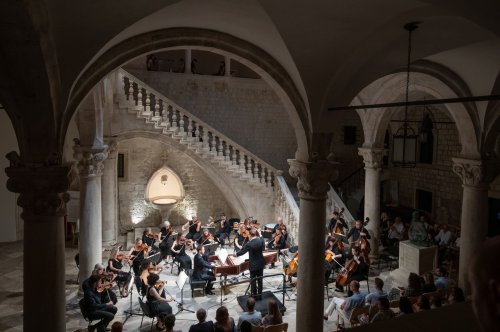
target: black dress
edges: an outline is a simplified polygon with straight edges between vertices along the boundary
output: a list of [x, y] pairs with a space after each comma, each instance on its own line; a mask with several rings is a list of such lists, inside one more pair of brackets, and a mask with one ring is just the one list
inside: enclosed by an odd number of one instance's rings
[[[153, 297], [150, 293], [150, 291], [152, 287], [148, 287], [147, 293], [146, 297], [152, 314], [159, 317], [161, 316], [165, 316], [172, 313], [172, 308], [169, 304], [168, 302], [159, 301]], [[165, 298], [165, 292], [164, 291], [159, 295], [164, 298]]]
[[190, 256], [187, 255], [185, 251], [185, 244], [176, 244], [173, 249], [176, 251], [180, 250], [180, 252], [176, 254], [177, 253], [173, 253], [175, 260], [179, 262], [181, 266], [184, 270], [193, 268], [192, 267], [192, 262]]

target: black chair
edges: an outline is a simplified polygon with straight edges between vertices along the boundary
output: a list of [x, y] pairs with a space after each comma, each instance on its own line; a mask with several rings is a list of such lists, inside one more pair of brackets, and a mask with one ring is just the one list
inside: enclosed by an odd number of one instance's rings
[[88, 313], [84, 305], [84, 300], [83, 298], [79, 300], [78, 304], [83, 317], [88, 323], [87, 329], [90, 330], [90, 328], [92, 324], [92, 320], [90, 319], [89, 318]]
[[203, 296], [205, 296], [205, 290], [207, 285], [207, 281], [205, 280], [193, 280], [192, 273], [194, 272], [191, 269], [187, 271], [188, 273], [190, 284], [191, 290], [191, 294], [193, 298], [194, 296], [194, 290], [199, 289], [201, 289], [203, 293]]
[[141, 323], [140, 327], [142, 327], [144, 318], [144, 316], [148, 316], [147, 317], [152, 319], [151, 324], [151, 332], [153, 329], [153, 324], [156, 317], [151, 311], [148, 303], [143, 301], [140, 297], [139, 300], [139, 301], [141, 309], [143, 314], [142, 316]]

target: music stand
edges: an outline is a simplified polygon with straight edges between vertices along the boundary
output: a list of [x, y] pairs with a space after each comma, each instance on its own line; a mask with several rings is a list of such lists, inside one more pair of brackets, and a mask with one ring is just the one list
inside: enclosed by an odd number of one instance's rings
[[180, 272], [177, 278], [176, 283], [178, 287], [181, 292], [181, 301], [177, 302], [178, 308], [176, 315], [183, 311], [187, 311], [192, 313], [196, 313], [194, 311], [187, 309], [184, 308], [183, 297], [183, 289], [186, 282], [188, 278], [188, 276], [184, 271], [180, 271]]
[[[128, 319], [132, 316], [136, 315], [138, 316], [142, 316], [143, 314], [141, 310], [133, 309], [133, 287], [135, 279], [135, 276], [130, 279], [130, 281], [128, 286], [128, 293], [130, 296], [130, 302], [129, 309], [124, 311], [126, 315], [126, 317], [123, 323], [124, 325]], [[138, 292], [139, 294], [139, 289]]]

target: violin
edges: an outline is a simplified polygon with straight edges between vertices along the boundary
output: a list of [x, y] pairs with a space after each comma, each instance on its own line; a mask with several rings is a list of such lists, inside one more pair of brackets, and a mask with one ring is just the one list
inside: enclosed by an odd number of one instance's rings
[[329, 263], [334, 259], [335, 255], [331, 250], [325, 250], [325, 261], [329, 262]]
[[114, 286], [113, 282], [109, 281], [103, 281], [105, 282], [100, 282], [97, 287], [97, 291], [98, 293], [102, 293], [102, 292], [111, 288]]

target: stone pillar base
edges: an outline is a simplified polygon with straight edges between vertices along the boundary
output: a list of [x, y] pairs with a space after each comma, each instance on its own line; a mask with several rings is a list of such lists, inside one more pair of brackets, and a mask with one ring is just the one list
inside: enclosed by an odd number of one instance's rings
[[415, 244], [408, 240], [399, 242], [399, 268], [389, 273], [389, 275], [392, 280], [394, 285], [405, 287], [408, 285], [408, 277], [411, 272], [421, 275], [429, 271], [434, 271], [437, 266], [437, 246], [432, 246], [426, 247]]

